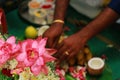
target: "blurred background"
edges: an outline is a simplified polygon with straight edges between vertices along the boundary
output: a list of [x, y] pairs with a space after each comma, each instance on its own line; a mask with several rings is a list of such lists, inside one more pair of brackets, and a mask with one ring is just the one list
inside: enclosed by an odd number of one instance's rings
[[12, 10], [16, 9], [22, 1], [26, 1], [24, 0], [0, 0], [0, 7], [2, 7], [6, 13], [10, 12]]

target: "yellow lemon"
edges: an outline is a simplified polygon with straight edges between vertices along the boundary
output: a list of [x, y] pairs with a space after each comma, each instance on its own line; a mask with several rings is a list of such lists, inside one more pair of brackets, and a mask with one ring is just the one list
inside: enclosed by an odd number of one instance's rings
[[37, 29], [36, 28], [32, 26], [28, 26], [27, 28], [26, 26], [25, 33], [26, 38], [32, 38], [33, 39], [37, 37]]

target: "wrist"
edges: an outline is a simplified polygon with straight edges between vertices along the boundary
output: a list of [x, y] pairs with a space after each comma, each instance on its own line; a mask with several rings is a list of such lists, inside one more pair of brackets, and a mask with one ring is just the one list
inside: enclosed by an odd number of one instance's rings
[[77, 32], [77, 34], [78, 35], [80, 39], [83, 39], [81, 40], [85, 43], [90, 39], [90, 35], [84, 32], [84, 31], [81, 31]]

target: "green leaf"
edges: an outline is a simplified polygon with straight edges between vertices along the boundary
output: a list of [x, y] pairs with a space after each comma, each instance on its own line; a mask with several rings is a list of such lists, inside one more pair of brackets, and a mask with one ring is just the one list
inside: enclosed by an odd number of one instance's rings
[[71, 76], [67, 74], [65, 77], [66, 77], [66, 80], [77, 80], [75, 79]]

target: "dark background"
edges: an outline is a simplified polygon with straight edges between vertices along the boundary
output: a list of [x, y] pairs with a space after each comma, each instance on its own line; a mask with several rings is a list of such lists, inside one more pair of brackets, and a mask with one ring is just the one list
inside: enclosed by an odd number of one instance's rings
[[23, 1], [26, 1], [24, 0], [0, 0], [0, 7], [4, 9], [5, 13], [7, 13], [17, 8], [18, 8], [19, 4]]

